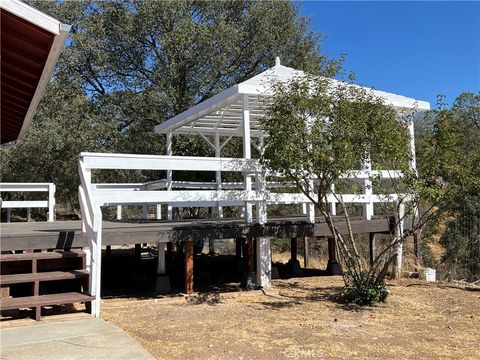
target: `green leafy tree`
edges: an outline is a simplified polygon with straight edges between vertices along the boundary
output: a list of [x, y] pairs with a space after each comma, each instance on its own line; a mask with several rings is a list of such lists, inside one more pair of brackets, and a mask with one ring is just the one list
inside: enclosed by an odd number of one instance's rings
[[[153, 131], [154, 126], [225, 89], [270, 67], [275, 56], [281, 56], [283, 63], [312, 72], [332, 72], [339, 66], [337, 61], [329, 61], [320, 53], [318, 35], [308, 30], [308, 19], [299, 16], [297, 4], [288, 2], [242, 1], [77, 1], [33, 1], [29, 2], [73, 27], [61, 56], [53, 78], [27, 137], [3, 158], [3, 176], [13, 181], [55, 181], [61, 200], [69, 199], [76, 204], [77, 168], [78, 152], [85, 151], [160, 154], [164, 153], [164, 138]], [[201, 140], [178, 137], [174, 142], [174, 151], [180, 155], [207, 155], [209, 150]], [[133, 177], [148, 181], [158, 179], [158, 173], [132, 174], [121, 174], [132, 181]]]
[[70, 207], [69, 211], [78, 212], [77, 194], [79, 182], [78, 171], [78, 156], [81, 151], [105, 151], [109, 148], [114, 147], [116, 141], [115, 124], [97, 115], [89, 98], [78, 88], [61, 86], [55, 82], [50, 84], [32, 126], [24, 138], [13, 147], [5, 151], [5, 155], [2, 160], [2, 181], [23, 182], [52, 182], [56, 184], [56, 193], [57, 203], [62, 203]]
[[480, 279], [480, 195], [471, 195], [466, 197], [462, 203], [457, 204], [457, 209], [452, 209], [455, 213], [454, 217], [447, 222], [446, 229], [442, 234], [440, 239], [440, 243], [445, 250], [442, 261], [445, 266], [450, 277], [474, 281]]
[[[451, 108], [447, 108], [441, 96], [439, 109], [428, 114], [426, 118], [422, 120], [423, 127], [431, 130], [419, 137], [419, 166], [422, 172], [427, 173], [430, 182], [434, 182], [444, 185], [444, 192], [449, 200], [442, 202], [445, 216], [435, 223], [430, 223], [423, 241], [427, 243], [432, 240], [431, 234], [441, 234], [440, 243], [444, 248], [445, 252], [440, 266], [446, 269], [449, 276], [470, 279], [474, 279], [478, 274], [480, 261], [478, 257], [480, 249], [478, 242], [479, 213], [478, 208], [480, 192], [480, 169], [478, 165], [480, 160], [480, 95], [472, 93], [462, 93], [457, 98]], [[438, 145], [441, 141], [444, 145], [441, 152]], [[443, 232], [442, 224], [446, 224], [446, 228]], [[436, 165], [432, 166], [432, 157]], [[458, 184], [457, 189], [451, 184]]]
[[[344, 295], [350, 301], [360, 304], [371, 304], [384, 299], [388, 293], [385, 286], [385, 279], [389, 266], [395, 261], [397, 248], [410, 236], [441, 216], [455, 200], [478, 185], [478, 170], [470, 159], [460, 158], [461, 149], [452, 145], [459, 143], [458, 131], [452, 124], [452, 120], [448, 113], [440, 111], [431, 113], [434, 126], [425, 130], [424, 140], [420, 145], [422, 165], [418, 174], [410, 168], [409, 136], [407, 128], [411, 115], [402, 120], [394, 109], [386, 105], [369, 91], [353, 85], [338, 83], [326, 78], [307, 76], [286, 83], [277, 82], [272, 85], [275, 93], [272, 106], [261, 124], [268, 135], [262, 161], [267, 168], [282, 173], [286, 184], [291, 183], [314, 203], [316, 208], [324, 218], [338, 247], [340, 256], [346, 269]], [[351, 174], [351, 169], [360, 169], [362, 164], [371, 161], [373, 169], [394, 169], [403, 171], [403, 178], [391, 178], [393, 188], [397, 194], [408, 193], [400, 197], [394, 210], [399, 221], [403, 216], [400, 212], [400, 205], [409, 202], [409, 209], [416, 209], [421, 203], [424, 210], [408, 230], [392, 238], [390, 244], [379, 253], [372, 266], [368, 266], [361, 258], [358, 244], [350, 226], [349, 209], [333, 188], [346, 175]], [[328, 196], [335, 196], [348, 228], [347, 234], [342, 233], [335, 222], [330, 207]], [[369, 179], [373, 182], [379, 179], [373, 176]]]

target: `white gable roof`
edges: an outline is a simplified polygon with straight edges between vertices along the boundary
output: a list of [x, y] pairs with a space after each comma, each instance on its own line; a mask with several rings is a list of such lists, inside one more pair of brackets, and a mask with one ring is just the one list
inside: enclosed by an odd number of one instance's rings
[[[245, 81], [231, 87], [156, 126], [154, 130], [158, 133], [165, 133], [172, 132], [176, 134], [213, 134], [217, 132], [223, 135], [242, 135], [242, 104], [244, 95], [248, 96], [250, 111], [251, 136], [258, 136], [260, 129], [258, 120], [264, 113], [266, 107], [270, 104], [272, 95], [271, 86], [272, 81], [278, 81], [287, 82], [295, 78], [305, 77], [305, 72], [281, 65], [277, 57], [275, 66]], [[430, 103], [382, 91], [367, 89], [373, 92], [373, 94], [385, 100], [385, 104], [400, 108], [411, 108], [415, 106], [420, 110], [430, 110]], [[331, 80], [334, 84], [342, 82], [336, 80]]]

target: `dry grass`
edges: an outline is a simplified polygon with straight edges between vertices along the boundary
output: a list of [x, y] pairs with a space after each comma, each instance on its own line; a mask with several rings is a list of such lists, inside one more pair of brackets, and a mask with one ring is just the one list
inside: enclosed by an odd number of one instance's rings
[[381, 359], [390, 358], [401, 359], [478, 358], [478, 344], [480, 340], [480, 292], [444, 285], [432, 285], [418, 281], [405, 281], [390, 284], [391, 294], [386, 303], [370, 308], [350, 307], [334, 301], [343, 280], [338, 277], [313, 277], [274, 281], [274, 290], [266, 293], [259, 291], [219, 295], [215, 294], [205, 294], [187, 301], [183, 298], [137, 300], [133, 299], [115, 299], [103, 301], [103, 318], [123, 328], [133, 336], [158, 359], [231, 359], [344, 358]]
[[[316, 269], [325, 269], [327, 265], [327, 259], [320, 258], [312, 256], [310, 256], [309, 259], [309, 268]], [[284, 252], [272, 252], [272, 262], [275, 263], [280, 263], [287, 264], [290, 259], [290, 253]], [[297, 258], [303, 268], [304, 265], [304, 257], [298, 253]]]

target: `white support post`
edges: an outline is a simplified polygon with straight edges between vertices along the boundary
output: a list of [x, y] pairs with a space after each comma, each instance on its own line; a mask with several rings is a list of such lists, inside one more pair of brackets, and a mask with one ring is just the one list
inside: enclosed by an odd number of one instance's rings
[[257, 174], [256, 181], [256, 187], [257, 191], [261, 194], [261, 199], [262, 197], [263, 201], [260, 201], [257, 206], [257, 222], [260, 224], [265, 224], [267, 221], [267, 195], [266, 180], [263, 174]]
[[[364, 179], [365, 197], [371, 201], [367, 203], [364, 206], [364, 215], [366, 220], [371, 220], [374, 214], [374, 206], [372, 201], [371, 200], [373, 194], [372, 183], [371, 179], [367, 177], [367, 178]], [[369, 172], [372, 170], [371, 167], [371, 160], [369, 156], [366, 160], [363, 165], [363, 170]]]
[[27, 208], [27, 222], [30, 222], [31, 220], [31, 208]]
[[257, 254], [256, 285], [265, 288], [271, 287], [271, 264], [272, 258], [270, 242], [270, 238], [257, 238], [256, 240]]
[[49, 184], [49, 188], [48, 195], [49, 193], [48, 202], [48, 222], [52, 222], [55, 221], [55, 185], [53, 184]]
[[95, 292], [92, 295], [96, 298], [92, 303], [92, 311], [94, 311], [94, 316], [98, 318], [100, 315], [101, 289], [101, 269], [102, 247], [102, 227], [101, 210], [99, 206], [97, 208], [97, 213], [100, 215], [94, 220], [98, 222], [97, 226], [97, 230], [95, 230], [95, 244], [92, 261], [92, 273], [95, 278], [94, 287]]
[[[218, 131], [215, 134], [215, 157], [220, 158], [221, 156], [221, 152], [220, 135]], [[222, 180], [221, 171], [216, 171], [216, 187], [217, 191], [221, 191], [222, 189]], [[218, 210], [219, 218], [223, 218], [223, 209], [222, 205], [217, 207]]]
[[[403, 236], [404, 224], [405, 210], [405, 206], [402, 202], [398, 206], [398, 218], [396, 219], [395, 236], [395, 242]], [[396, 252], [397, 256], [394, 269], [395, 278], [400, 279], [401, 275], [403, 260], [403, 242], [400, 242], [397, 246]]]
[[[310, 202], [306, 204], [306, 209], [307, 221], [311, 223], [315, 223], [315, 207], [313, 203]], [[314, 184], [312, 180], [311, 179], [308, 183], [309, 190], [312, 197], [314, 196]]]
[[6, 213], [6, 222], [9, 223], [11, 222], [11, 208], [7, 208]]
[[308, 203], [306, 207], [306, 209], [307, 221], [311, 223], [315, 223], [315, 207], [313, 203]]
[[[411, 154], [410, 165], [409, 163], [411, 170], [413, 170], [416, 174], [417, 172], [416, 161], [416, 157], [414, 128], [414, 124], [412, 119], [409, 119], [408, 129], [409, 133], [410, 141], [409, 146], [410, 144], [410, 150]], [[414, 212], [414, 216], [417, 217], [419, 216], [419, 210], [417, 206], [415, 206]]]
[[[248, 95], [244, 95], [243, 98], [242, 106], [243, 140], [243, 159], [251, 159], [251, 144], [250, 121], [250, 117], [249, 100]], [[253, 211], [251, 203], [245, 202], [245, 219], [247, 223], [253, 222]], [[252, 182], [251, 175], [244, 175], [245, 189], [247, 191], [251, 191], [252, 187]]]
[[[166, 155], [171, 156], [172, 154], [172, 134], [173, 133], [169, 132], [166, 135]], [[166, 182], [167, 191], [171, 191], [172, 189], [172, 170], [167, 170], [167, 184]], [[167, 206], [167, 218], [169, 221], [173, 220], [173, 208], [169, 203]]]
[[165, 243], [163, 243], [159, 242], [158, 244], [157, 242], [158, 248], [158, 252], [157, 271], [157, 275], [162, 275], [166, 274], [165, 245]]
[[[330, 204], [330, 208], [331, 214], [332, 216], [336, 216], [337, 213], [336, 208], [336, 202], [331, 202]], [[336, 193], [335, 192], [335, 184], [333, 184], [331, 188], [332, 194]]]
[[121, 220], [122, 218], [122, 205], [117, 205], [116, 210], [116, 218], [117, 220]]
[[415, 147], [414, 128], [414, 124], [412, 120], [410, 120], [408, 126], [409, 135], [410, 139], [410, 151], [411, 153], [410, 166], [412, 170], [416, 171], [416, 154]]
[[156, 218], [157, 220], [161, 220], [162, 219], [161, 212], [161, 204], [156, 204]]

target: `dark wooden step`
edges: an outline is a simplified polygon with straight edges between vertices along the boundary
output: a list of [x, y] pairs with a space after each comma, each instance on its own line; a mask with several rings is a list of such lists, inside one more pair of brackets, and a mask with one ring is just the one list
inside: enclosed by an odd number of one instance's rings
[[62, 280], [81, 279], [88, 278], [89, 274], [88, 270], [73, 270], [69, 271], [51, 271], [35, 273], [16, 274], [6, 275], [0, 275], [0, 286], [12, 284], [25, 283], [29, 283], [37, 281], [51, 281]]
[[94, 300], [94, 297], [87, 294], [82, 293], [78, 292], [69, 292], [65, 293], [44, 295], [23, 297], [3, 299], [0, 300], [0, 310], [8, 310], [24, 308], [34, 308], [43, 306], [56, 305], [71, 304], [75, 303], [88, 302]]
[[78, 249], [73, 249], [69, 251], [58, 250], [50, 252], [25, 253], [19, 254], [0, 254], [0, 262], [24, 261], [33, 260], [55, 259], [64, 258], [76, 258], [85, 257], [85, 251]]

